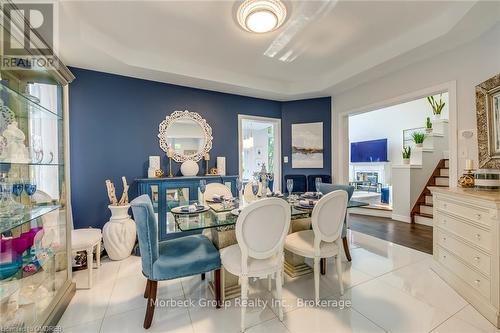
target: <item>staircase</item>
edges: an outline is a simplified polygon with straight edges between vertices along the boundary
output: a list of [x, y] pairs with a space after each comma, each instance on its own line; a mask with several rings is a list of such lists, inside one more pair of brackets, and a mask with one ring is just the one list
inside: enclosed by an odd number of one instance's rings
[[433, 200], [431, 192], [428, 190], [428, 186], [449, 187], [449, 160], [447, 159], [440, 160], [412, 209], [411, 214], [411, 222], [421, 224], [432, 226], [433, 224]]

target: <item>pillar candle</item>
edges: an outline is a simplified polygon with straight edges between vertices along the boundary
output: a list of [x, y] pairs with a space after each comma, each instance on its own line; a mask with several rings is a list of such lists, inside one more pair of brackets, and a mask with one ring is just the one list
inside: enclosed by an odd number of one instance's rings
[[466, 162], [466, 166], [465, 169], [468, 170], [473, 170], [473, 160], [469, 159], [468, 159], [464, 162]]
[[226, 161], [225, 157], [217, 157], [217, 170], [219, 175], [226, 175]]

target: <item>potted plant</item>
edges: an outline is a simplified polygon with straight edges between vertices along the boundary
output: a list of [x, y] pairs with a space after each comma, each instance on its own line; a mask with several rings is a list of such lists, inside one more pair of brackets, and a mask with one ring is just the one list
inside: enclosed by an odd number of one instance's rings
[[421, 132], [413, 132], [412, 134], [412, 138], [416, 145], [416, 147], [422, 147], [425, 139], [425, 133]]
[[426, 121], [426, 131], [427, 133], [431, 133], [432, 131], [432, 123], [429, 116], [428, 118], [427, 116]]
[[411, 147], [407, 146], [405, 147], [403, 147], [402, 155], [403, 159], [403, 164], [410, 164], [411, 151]]
[[442, 99], [442, 94], [440, 94], [439, 101], [438, 101], [433, 97], [435, 96], [428, 96], [427, 99], [433, 110], [433, 114], [435, 115], [436, 119], [440, 119], [441, 115], [441, 113], [445, 105], [445, 103]]

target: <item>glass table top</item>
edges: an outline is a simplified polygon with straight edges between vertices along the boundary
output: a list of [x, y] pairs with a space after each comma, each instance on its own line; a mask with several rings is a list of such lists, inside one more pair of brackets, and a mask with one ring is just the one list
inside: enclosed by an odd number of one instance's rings
[[[229, 205], [225, 205], [218, 203], [206, 203], [210, 208], [209, 210], [201, 213], [185, 214], [173, 214], [177, 228], [181, 231], [185, 231], [200, 230], [209, 228], [230, 226], [236, 224], [238, 216], [231, 213], [231, 210], [239, 208], [238, 200]], [[290, 203], [292, 219], [302, 217], [310, 216], [312, 209], [304, 208], [297, 208], [291, 201]], [[347, 208], [351, 208], [367, 206], [368, 203], [357, 201], [349, 200]], [[195, 200], [190, 203], [196, 202]]]

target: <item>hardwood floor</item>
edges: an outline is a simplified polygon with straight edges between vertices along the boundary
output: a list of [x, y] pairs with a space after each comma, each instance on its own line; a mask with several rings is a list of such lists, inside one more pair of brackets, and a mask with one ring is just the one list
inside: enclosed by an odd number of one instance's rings
[[353, 230], [395, 243], [401, 245], [427, 253], [432, 254], [433, 241], [433, 236], [432, 227], [419, 224], [411, 224], [397, 221], [387, 218], [369, 216], [354, 214], [350, 214], [349, 220], [350, 228]]

